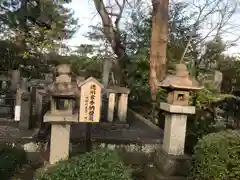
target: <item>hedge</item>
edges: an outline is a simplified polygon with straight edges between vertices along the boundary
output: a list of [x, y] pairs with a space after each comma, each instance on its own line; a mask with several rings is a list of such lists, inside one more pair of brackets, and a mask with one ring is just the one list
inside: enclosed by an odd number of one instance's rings
[[12, 147], [5, 145], [2, 147], [0, 147], [0, 179], [3, 180], [7, 180], [14, 174], [15, 170], [16, 170], [22, 166], [23, 164], [27, 162], [27, 158], [24, 150], [19, 148]]
[[86, 153], [72, 158], [67, 161], [63, 161], [59, 163], [53, 167], [48, 169], [47, 171], [43, 171], [39, 173], [35, 176], [35, 180], [65, 180], [63, 179], [70, 180], [131, 180], [131, 172], [129, 168], [124, 165], [116, 151], [114, 151], [103, 149], [99, 149], [101, 150], [96, 150], [92, 152]]
[[239, 132], [235, 131], [222, 131], [217, 133], [213, 133], [205, 136], [199, 141], [194, 150], [192, 169], [189, 175], [189, 179], [198, 180], [240, 180], [240, 136]]

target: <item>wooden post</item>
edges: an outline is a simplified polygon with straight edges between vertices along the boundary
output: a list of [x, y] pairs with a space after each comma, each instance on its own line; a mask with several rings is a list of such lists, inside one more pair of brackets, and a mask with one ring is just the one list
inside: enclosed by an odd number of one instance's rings
[[108, 106], [108, 122], [113, 122], [114, 115], [115, 103], [115, 98], [116, 94], [114, 93], [109, 93]]
[[86, 138], [85, 143], [86, 141], [85, 148], [86, 146], [86, 151], [89, 152], [92, 150], [92, 123], [86, 123], [86, 135], [85, 136]]
[[86, 136], [86, 149], [87, 151], [91, 151], [92, 147], [92, 123], [98, 123], [100, 119], [100, 111], [102, 99], [101, 100], [102, 90], [103, 86], [94, 78], [91, 77], [86, 80], [78, 85], [80, 89], [80, 101], [79, 118], [79, 122], [83, 122], [86, 123], [86, 130], [85, 128]]

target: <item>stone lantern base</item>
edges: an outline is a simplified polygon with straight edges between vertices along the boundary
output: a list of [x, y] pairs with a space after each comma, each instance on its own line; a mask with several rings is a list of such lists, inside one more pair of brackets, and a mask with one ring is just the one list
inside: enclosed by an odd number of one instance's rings
[[155, 166], [165, 177], [172, 176], [186, 176], [190, 168], [191, 159], [189, 156], [185, 155], [171, 155], [165, 152], [163, 148], [160, 148], [156, 153], [154, 158], [154, 162]]

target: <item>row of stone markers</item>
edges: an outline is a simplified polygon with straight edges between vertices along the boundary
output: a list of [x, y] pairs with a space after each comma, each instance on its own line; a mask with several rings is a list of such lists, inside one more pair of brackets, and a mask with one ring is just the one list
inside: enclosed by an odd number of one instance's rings
[[19, 129], [24, 130], [29, 130], [35, 128], [39, 128], [41, 127], [43, 123], [43, 119], [44, 109], [47, 109], [43, 106], [47, 105], [44, 100], [47, 99], [46, 89], [45, 87], [46, 85], [51, 83], [53, 81], [36, 79], [29, 80], [26, 78], [19, 78], [19, 82], [17, 84], [16, 89], [15, 104], [14, 121], [17, 121], [19, 124]]
[[69, 154], [70, 128], [71, 123], [97, 123], [101, 120], [102, 101], [102, 97], [103, 93], [107, 93], [108, 101], [108, 113], [107, 117], [109, 122], [114, 122], [114, 111], [116, 103], [116, 96], [118, 95], [119, 99], [117, 104], [118, 112], [118, 120], [125, 123], [126, 121], [128, 98], [129, 91], [125, 88], [121, 87], [115, 88], [117, 87], [106, 88], [93, 77], [89, 77], [88, 79], [78, 78], [74, 82], [72, 79], [70, 66], [66, 64], [62, 64], [56, 67], [57, 73], [56, 79], [53, 84], [49, 85], [47, 92], [51, 97], [51, 106], [50, 110], [44, 116], [44, 122], [51, 123], [50, 158], [49, 159], [51, 165], [61, 160], [68, 158]]

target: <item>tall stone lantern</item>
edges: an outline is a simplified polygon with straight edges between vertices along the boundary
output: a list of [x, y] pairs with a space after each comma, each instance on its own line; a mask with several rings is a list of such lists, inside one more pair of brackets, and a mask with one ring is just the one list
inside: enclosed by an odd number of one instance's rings
[[[176, 64], [176, 71], [175, 75], [168, 75], [161, 83], [160, 81], [160, 86], [168, 92], [167, 101], [160, 104], [160, 108], [165, 111], [165, 122], [163, 144], [162, 151], [159, 155], [159, 158], [162, 158], [160, 165], [162, 170], [166, 173], [165, 171], [168, 171], [168, 174], [174, 174], [177, 169], [181, 169], [184, 165], [183, 160], [185, 156], [184, 151], [186, 131], [187, 117], [188, 114], [195, 114], [195, 107], [189, 105], [189, 97], [190, 99], [189, 92], [202, 89], [197, 82], [190, 79], [188, 71], [186, 65], [182, 64]], [[178, 165], [180, 167], [175, 167]]]
[[67, 159], [69, 154], [70, 125], [72, 123], [77, 123], [78, 119], [74, 112], [74, 106], [77, 95], [77, 84], [72, 83], [70, 74], [71, 72], [70, 66], [66, 64], [62, 64], [57, 67], [57, 76], [55, 82], [48, 87], [48, 92], [51, 97], [51, 110], [44, 115], [44, 122], [51, 123], [51, 136], [50, 153], [50, 157], [49, 161], [51, 165], [61, 160]]

